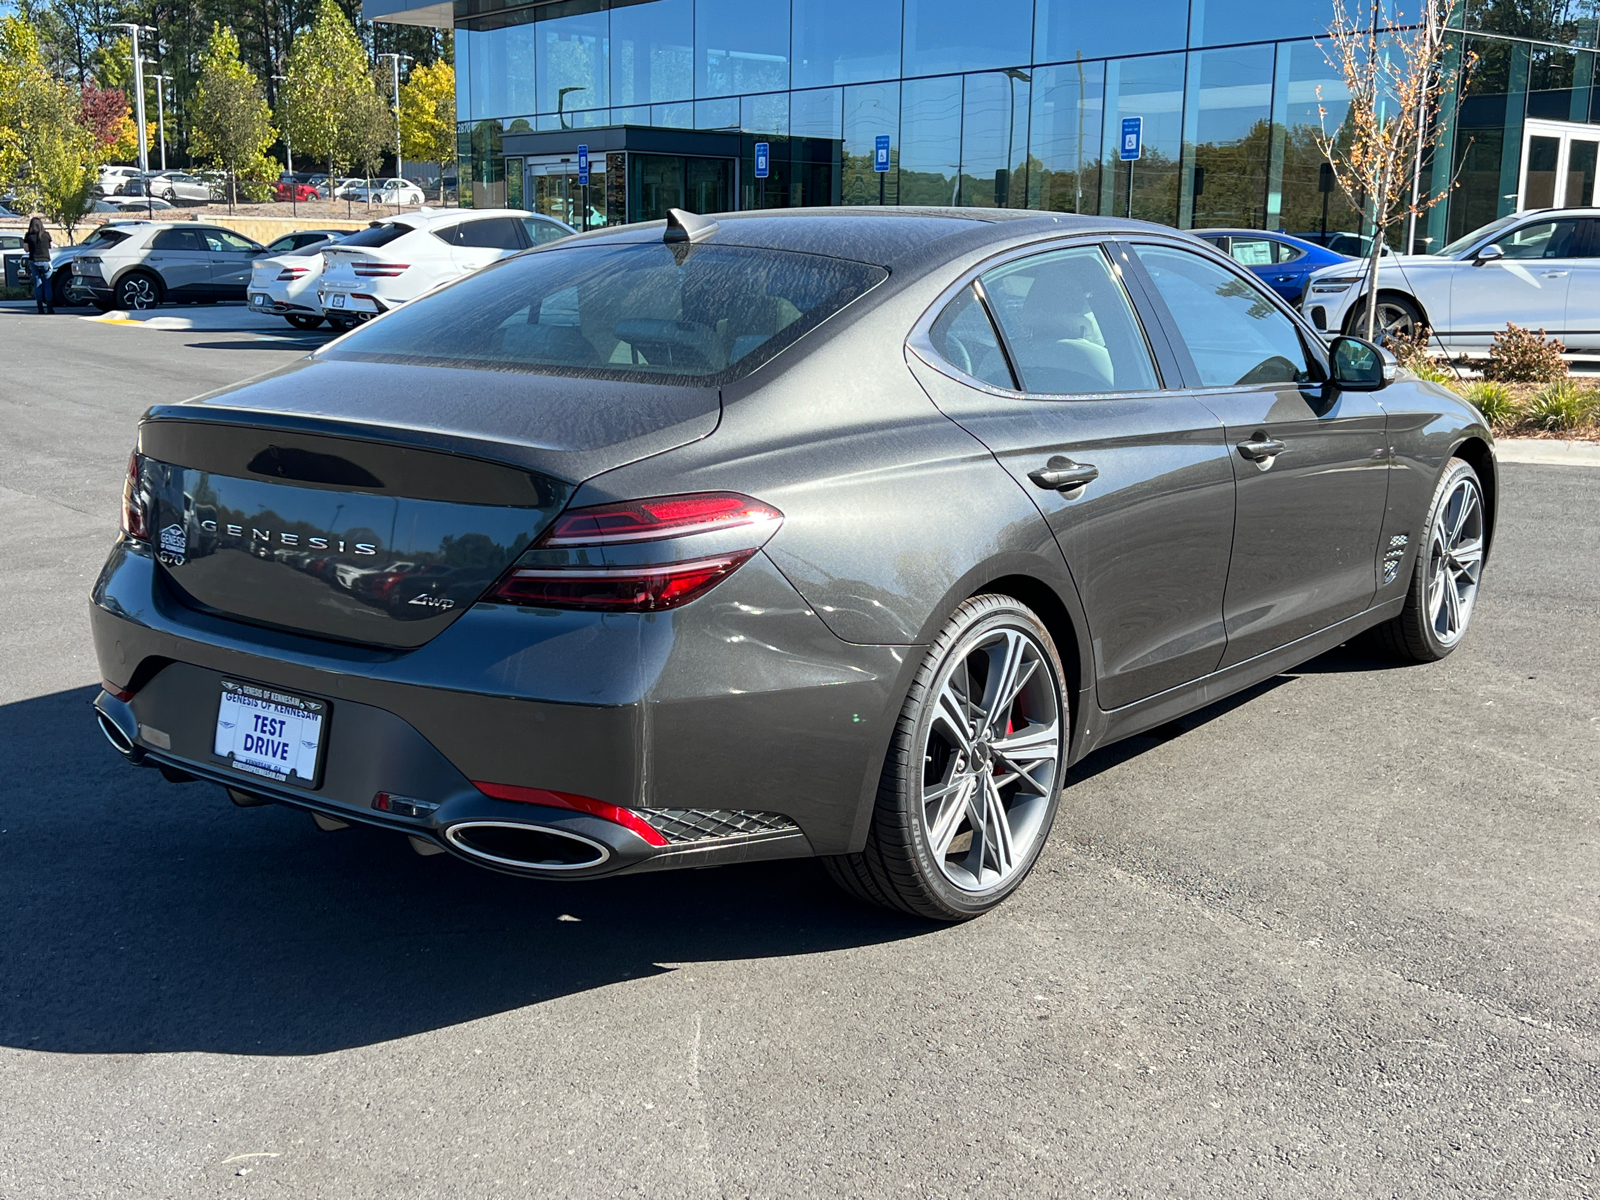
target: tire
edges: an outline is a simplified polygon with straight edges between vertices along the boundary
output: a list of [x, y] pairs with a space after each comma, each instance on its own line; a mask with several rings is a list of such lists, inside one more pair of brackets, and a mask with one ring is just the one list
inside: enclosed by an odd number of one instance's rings
[[57, 271], [51, 279], [51, 291], [52, 305], [57, 308], [72, 307], [73, 303], [68, 296], [68, 289], [71, 277], [70, 270], [63, 269]]
[[[983, 594], [962, 603], [927, 652], [900, 713], [884, 765], [866, 844], [861, 853], [823, 859], [833, 880], [857, 898], [926, 918], [957, 922], [979, 916], [1003, 902], [1027, 876], [1047, 840], [1060, 798], [1070, 717], [1061, 661], [1046, 626], [1030, 608], [1009, 596]], [[1016, 671], [1022, 672], [1021, 684], [1006, 686]], [[997, 691], [1012, 693], [997, 709]]]
[[1413, 574], [1402, 613], [1370, 631], [1370, 641], [1376, 649], [1398, 660], [1415, 663], [1435, 662], [1452, 653], [1464, 638], [1471, 619], [1480, 586], [1487, 524], [1481, 481], [1473, 467], [1462, 459], [1452, 458], [1442, 476], [1431, 500], [1426, 521], [1419, 535]]
[[146, 271], [133, 271], [117, 282], [114, 298], [115, 307], [125, 310], [144, 310], [158, 306], [162, 299], [162, 289], [159, 279]]
[[[1420, 308], [1409, 298], [1394, 292], [1379, 292], [1375, 328], [1375, 339], [1381, 344], [1394, 337], [1415, 340], [1426, 326]], [[1364, 299], [1358, 301], [1347, 316], [1345, 333], [1361, 337], [1364, 333], [1366, 304]]]
[[298, 314], [288, 314], [284, 317], [288, 323], [297, 330], [310, 331], [319, 328], [323, 323], [323, 318]]

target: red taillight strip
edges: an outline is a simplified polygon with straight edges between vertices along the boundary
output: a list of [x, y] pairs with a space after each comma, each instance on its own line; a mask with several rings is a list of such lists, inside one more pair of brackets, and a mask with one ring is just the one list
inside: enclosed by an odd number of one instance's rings
[[765, 540], [783, 520], [783, 513], [759, 501], [737, 493], [698, 493], [577, 508], [562, 514], [538, 543], [543, 548], [632, 542], [680, 537], [722, 529], [750, 528], [752, 536]]
[[584, 813], [624, 826], [652, 846], [667, 846], [667, 839], [657, 830], [636, 813], [628, 809], [585, 796], [523, 786], [474, 781], [474, 786], [486, 795], [496, 799], [561, 808]]
[[494, 601], [543, 607], [642, 612], [664, 611], [684, 605], [704, 594], [756, 553], [753, 549], [731, 554], [666, 564], [607, 567], [514, 567], [485, 598]]
[[364, 261], [351, 263], [352, 271], [359, 277], [394, 277], [409, 269], [409, 264], [400, 263], [368, 262]]

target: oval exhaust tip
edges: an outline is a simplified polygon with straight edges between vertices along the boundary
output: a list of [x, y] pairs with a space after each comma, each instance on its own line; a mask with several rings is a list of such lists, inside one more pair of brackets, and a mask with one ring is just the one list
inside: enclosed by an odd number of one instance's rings
[[117, 752], [132, 761], [137, 762], [144, 758], [144, 753], [115, 722], [102, 712], [96, 712], [96, 719], [103, 734]]
[[480, 860], [521, 869], [558, 872], [586, 869], [601, 865], [611, 857], [611, 850], [601, 843], [581, 835], [550, 827], [503, 821], [466, 821], [450, 826], [444, 836], [457, 849]]

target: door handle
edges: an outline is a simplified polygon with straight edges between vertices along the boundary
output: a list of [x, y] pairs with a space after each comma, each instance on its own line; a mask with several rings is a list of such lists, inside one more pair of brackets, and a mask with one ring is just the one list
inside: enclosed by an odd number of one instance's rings
[[1565, 276], [1570, 272], [1563, 270], [1558, 270], [1556, 271], [1549, 271], [1543, 272], [1544, 277], [1549, 278], [1557, 278]]
[[1236, 448], [1245, 457], [1259, 464], [1273, 459], [1287, 448], [1283, 442], [1274, 439], [1259, 437], [1239, 443]]
[[1080, 464], [1062, 456], [1052, 456], [1044, 467], [1036, 469], [1029, 473], [1029, 479], [1039, 487], [1064, 492], [1082, 487], [1097, 478], [1099, 474], [1098, 468], [1091, 464]]

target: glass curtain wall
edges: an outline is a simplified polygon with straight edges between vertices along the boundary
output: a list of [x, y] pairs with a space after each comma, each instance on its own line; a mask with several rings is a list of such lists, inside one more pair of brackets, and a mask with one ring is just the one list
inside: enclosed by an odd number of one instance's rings
[[[846, 204], [960, 204], [1134, 216], [1186, 228], [1222, 225], [1313, 232], [1360, 229], [1361, 215], [1329, 182], [1318, 138], [1338, 136], [1350, 98], [1313, 37], [1323, 31], [1328, 0], [1285, 0], [1268, 8], [1241, 0], [1142, 0], [1136, 13], [1096, 0], [787, 0], [560, 0], [507, 9], [520, 0], [458, 0], [457, 100], [464, 203], [505, 203], [507, 192], [500, 134], [626, 124], [741, 132], [747, 140], [816, 142], [781, 161], [811, 164], [768, 195], [834, 197]], [[1596, 0], [1469, 0], [1462, 18], [1476, 66], [1463, 88], [1461, 111], [1426, 179], [1450, 198], [1427, 216], [1424, 244], [1442, 243], [1515, 207], [1526, 119], [1599, 124]], [[729, 180], [671, 182], [658, 171], [637, 177], [653, 194], [745, 196], [745, 183], [735, 162]], [[1143, 117], [1143, 157], [1130, 168], [1115, 155], [1122, 118]], [[877, 138], [890, 142], [890, 171], [873, 171]]]

